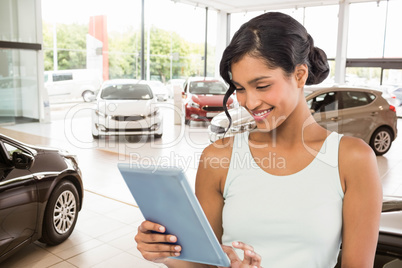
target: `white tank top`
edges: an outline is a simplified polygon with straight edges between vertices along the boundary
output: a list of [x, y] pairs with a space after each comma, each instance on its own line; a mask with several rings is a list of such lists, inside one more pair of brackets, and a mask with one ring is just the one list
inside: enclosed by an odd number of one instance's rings
[[[320, 151], [311, 163], [302, 170], [294, 174], [283, 176], [271, 175], [260, 168], [252, 157], [248, 143], [248, 131], [235, 136], [230, 166], [228, 172], [224, 190], [223, 225], [222, 243], [229, 246], [234, 241], [241, 241], [254, 247], [255, 252], [262, 256], [262, 267], [288, 268], [295, 267], [321, 268], [328, 267], [333, 268], [336, 264], [341, 241], [343, 193], [340, 181], [338, 166], [338, 149], [342, 135], [332, 132], [325, 141]], [[265, 164], [278, 165], [285, 164], [275, 155], [269, 155], [265, 160]], [[237, 250], [238, 255], [242, 258], [242, 251]]]

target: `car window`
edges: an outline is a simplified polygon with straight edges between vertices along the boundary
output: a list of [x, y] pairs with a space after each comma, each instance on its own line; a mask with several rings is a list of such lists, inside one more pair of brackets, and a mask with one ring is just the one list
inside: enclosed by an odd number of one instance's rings
[[14, 152], [23, 152], [23, 151], [16, 147], [12, 145], [5, 142], [3, 142], [4, 146], [5, 147], [7, 156], [9, 159], [10, 161], [12, 158], [12, 156]]
[[338, 103], [337, 92], [329, 92], [318, 95], [307, 102], [310, 109], [310, 110], [314, 110], [314, 112], [325, 112], [334, 110], [338, 109]]
[[60, 81], [73, 80], [73, 76], [72, 73], [64, 73], [62, 74], [53, 74], [53, 82]]
[[102, 99], [113, 100], [148, 100], [153, 98], [152, 92], [149, 86], [144, 84], [121, 84], [119, 85], [110, 85], [102, 89], [101, 96]]
[[209, 82], [201, 81], [197, 81], [195, 82], [191, 82], [190, 85], [189, 92], [193, 94], [209, 94], [220, 95], [225, 94], [227, 89], [226, 89], [225, 85], [219, 82]]
[[341, 92], [342, 99], [343, 109], [357, 107], [369, 104], [370, 103], [376, 98], [373, 94], [369, 94], [365, 92], [355, 91], [345, 91]]

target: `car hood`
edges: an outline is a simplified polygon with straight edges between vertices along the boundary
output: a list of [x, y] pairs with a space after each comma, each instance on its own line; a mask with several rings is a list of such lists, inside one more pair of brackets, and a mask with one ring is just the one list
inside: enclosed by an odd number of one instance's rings
[[[202, 106], [208, 105], [209, 106], [223, 106], [223, 101], [224, 95], [216, 95], [209, 94], [205, 95], [192, 95], [191, 98], [192, 101], [198, 103]], [[227, 104], [231, 104], [233, 101], [233, 99], [229, 98]]]
[[[239, 125], [248, 124], [255, 124], [255, 120], [254, 119], [250, 114], [244, 107], [241, 106], [237, 108], [229, 109], [228, 111], [232, 119], [232, 127], [241, 126]], [[214, 117], [211, 122], [211, 124], [217, 126], [222, 127], [226, 129], [229, 125], [229, 121], [224, 111]]]
[[147, 115], [151, 112], [152, 106], [153, 100], [103, 100], [98, 102], [98, 107], [99, 111], [107, 115], [123, 115], [127, 116], [134, 115]]
[[402, 235], [402, 197], [388, 196], [384, 196], [383, 201], [382, 211], [380, 223], [380, 232], [385, 233], [389, 233]]

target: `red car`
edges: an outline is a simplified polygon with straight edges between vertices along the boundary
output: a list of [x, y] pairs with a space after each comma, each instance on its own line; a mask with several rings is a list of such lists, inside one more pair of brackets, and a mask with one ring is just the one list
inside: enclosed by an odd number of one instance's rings
[[[185, 122], [187, 125], [191, 121], [209, 121], [216, 115], [223, 111], [224, 111], [223, 102], [224, 95], [228, 88], [226, 84], [217, 78], [207, 77], [189, 77], [184, 84], [183, 98], [185, 98]], [[234, 108], [234, 102], [233, 98], [229, 98], [226, 104], [228, 108]]]

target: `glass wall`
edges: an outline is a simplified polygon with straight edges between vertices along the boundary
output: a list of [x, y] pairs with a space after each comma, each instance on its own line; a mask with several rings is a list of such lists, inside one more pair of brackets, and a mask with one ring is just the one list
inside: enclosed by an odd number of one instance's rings
[[1, 65], [8, 68], [2, 68], [2, 76], [0, 79], [0, 124], [11, 123], [17, 122], [16, 123], [33, 121], [37, 121], [39, 118], [38, 96], [37, 65], [37, 51], [6, 49], [1, 49], [0, 52]]
[[[347, 54], [350, 59], [359, 59], [369, 67], [353, 67], [353, 60], [346, 69], [348, 83], [373, 86], [378, 87], [382, 85], [402, 86], [402, 78], [400, 74], [402, 70], [402, 50], [400, 45], [402, 41], [401, 29], [402, 19], [400, 12], [402, 9], [402, 1], [393, 0], [387, 1], [350, 4], [350, 11], [349, 32]], [[390, 58], [397, 61], [400, 58], [400, 69], [392, 69], [386, 61]]]
[[0, 0], [0, 40], [3, 41], [20, 42], [33, 43], [37, 43], [36, 19], [36, 15], [34, 11], [36, 10], [36, 1], [28, 0]]
[[[98, 45], [98, 57], [102, 56], [103, 66], [93, 66], [90, 68], [102, 68], [103, 79], [130, 78], [141, 79], [141, 58], [144, 54], [145, 80], [157, 80], [165, 83], [171, 79], [184, 79], [189, 76], [203, 76], [205, 63], [205, 43], [206, 9], [166, 0], [145, 0], [145, 16], [144, 49], [143, 54], [141, 50], [141, 1], [115, 0], [112, 5], [109, 1], [88, 0], [88, 1], [71, 0], [64, 10], [57, 7], [66, 1], [56, 0], [42, 0], [43, 12], [43, 27], [45, 58], [45, 70], [59, 70], [89, 68], [88, 55], [92, 51], [88, 46], [88, 32], [94, 42], [101, 41]], [[215, 56], [217, 15], [215, 10], [208, 9], [207, 56], [207, 75], [213, 75], [215, 71]], [[91, 18], [103, 16], [103, 23], [91, 23]], [[95, 59], [91, 62], [101, 62]], [[98, 34], [102, 30], [104, 35]], [[100, 30], [99, 26], [105, 28]]]
[[5, 41], [0, 48], [0, 125], [5, 124], [12, 124], [22, 122], [39, 121], [40, 117], [39, 97], [38, 66], [38, 50], [41, 44], [37, 44], [36, 1], [28, 0], [4, 0], [0, 2], [0, 40]]
[[350, 4], [350, 11], [348, 39], [347, 56], [349, 58], [374, 58], [383, 57], [383, 50], [385, 27], [387, 6], [387, 2], [370, 2], [368, 3], [362, 3]]

